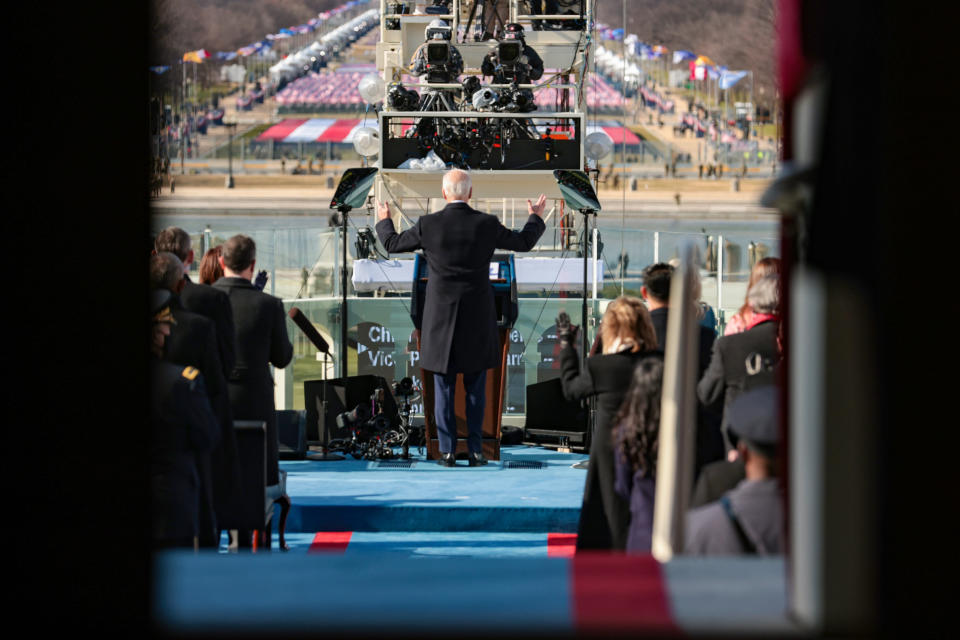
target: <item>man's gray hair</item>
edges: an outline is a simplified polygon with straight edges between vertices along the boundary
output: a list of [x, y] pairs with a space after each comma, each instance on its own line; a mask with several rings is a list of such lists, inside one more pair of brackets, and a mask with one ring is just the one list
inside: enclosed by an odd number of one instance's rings
[[151, 257], [150, 268], [150, 285], [151, 289], [165, 289], [174, 291], [179, 282], [183, 279], [184, 271], [182, 262], [176, 255], [170, 252], [161, 252]]
[[779, 283], [779, 276], [772, 274], [763, 277], [756, 281], [750, 288], [747, 294], [747, 301], [754, 313], [770, 314], [774, 314], [778, 313], [780, 300]]
[[459, 169], [453, 169], [444, 174], [442, 183], [444, 191], [449, 199], [466, 201], [469, 198], [472, 186], [472, 182], [469, 173]]

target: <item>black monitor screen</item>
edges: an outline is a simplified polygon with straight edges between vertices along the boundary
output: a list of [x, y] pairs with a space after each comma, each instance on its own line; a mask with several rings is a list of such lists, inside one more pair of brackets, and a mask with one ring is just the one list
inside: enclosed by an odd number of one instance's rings
[[369, 167], [367, 168], [350, 168], [344, 172], [330, 205], [330, 209], [337, 209], [341, 207], [355, 208], [363, 203], [373, 183], [373, 174], [377, 174], [377, 168]]

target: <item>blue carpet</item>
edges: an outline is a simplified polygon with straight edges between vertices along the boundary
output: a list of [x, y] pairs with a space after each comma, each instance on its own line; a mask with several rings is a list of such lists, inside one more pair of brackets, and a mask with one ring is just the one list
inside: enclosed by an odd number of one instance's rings
[[189, 552], [164, 552], [155, 555], [156, 594], [154, 616], [161, 628], [171, 632], [256, 632], [311, 631], [327, 634], [354, 634], [391, 631], [441, 633], [447, 636], [528, 629], [544, 633], [572, 633], [568, 560], [551, 558], [421, 558], [415, 561], [393, 554], [350, 554], [339, 556], [288, 554], [193, 554]]
[[[281, 461], [281, 468], [287, 471], [287, 490], [292, 502], [286, 530], [289, 534], [322, 531], [388, 532], [411, 531], [477, 532], [486, 531], [513, 532], [576, 532], [586, 472], [570, 466], [587, 457], [581, 454], [564, 454], [537, 447], [513, 446], [502, 448], [501, 459], [482, 467], [469, 467], [461, 460], [456, 468], [445, 468], [418, 455], [410, 469], [383, 468], [377, 462], [349, 459], [329, 462], [305, 461]], [[543, 468], [508, 468], [511, 463], [541, 464]]]

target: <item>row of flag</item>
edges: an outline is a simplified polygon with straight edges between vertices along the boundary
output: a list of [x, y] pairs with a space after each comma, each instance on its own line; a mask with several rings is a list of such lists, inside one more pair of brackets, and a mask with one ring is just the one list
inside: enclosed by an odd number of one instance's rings
[[[183, 53], [182, 62], [200, 63], [212, 57], [220, 61], [230, 61], [240, 56], [245, 57], [263, 52], [272, 48], [274, 41], [286, 39], [296, 35], [310, 33], [314, 31], [324, 22], [360, 5], [367, 4], [372, 0], [351, 0], [344, 4], [324, 12], [302, 24], [281, 29], [275, 34], [267, 34], [263, 40], [251, 44], [240, 48], [235, 51], [219, 52], [213, 55], [205, 49], [200, 49]], [[159, 65], [149, 67], [150, 71], [158, 75], [162, 74], [170, 69], [170, 65]]]
[[[702, 80], [706, 78], [717, 81], [720, 89], [729, 89], [749, 74], [749, 71], [731, 71], [725, 65], [720, 65], [705, 55], [699, 55], [686, 50], [674, 50], [672, 54], [672, 64], [677, 65], [689, 60], [690, 80]], [[640, 41], [635, 34], [626, 35], [623, 28], [613, 29], [601, 24], [597, 24], [597, 30], [602, 40], [609, 40], [622, 41], [627, 51], [644, 60], [659, 59], [670, 51], [662, 45], [649, 45]]]

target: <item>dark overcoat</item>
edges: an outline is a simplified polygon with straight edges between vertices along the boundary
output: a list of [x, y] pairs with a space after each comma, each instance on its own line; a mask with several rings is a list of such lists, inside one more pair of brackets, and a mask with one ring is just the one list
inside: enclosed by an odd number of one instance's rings
[[153, 534], [156, 541], [187, 540], [198, 534], [198, 518], [201, 487], [197, 466], [197, 456], [202, 455], [215, 446], [219, 437], [219, 426], [210, 406], [202, 376], [198, 370], [153, 359], [150, 370], [151, 378], [150, 414], [151, 426], [150, 460], [151, 504], [153, 515]]
[[592, 439], [585, 487], [578, 528], [577, 549], [625, 549], [630, 521], [629, 502], [615, 492], [615, 481], [613, 431], [617, 414], [632, 381], [634, 369], [642, 358], [652, 356], [661, 357], [656, 351], [599, 355], [587, 357], [585, 370], [580, 370], [578, 353], [570, 347], [565, 347], [560, 351], [562, 388], [566, 399], [573, 400], [597, 396], [596, 421]]
[[398, 234], [390, 218], [378, 222], [376, 229], [381, 242], [389, 252], [406, 252], [422, 249], [428, 265], [428, 276], [421, 329], [420, 355], [423, 369], [437, 373], [471, 373], [498, 366], [500, 360], [493, 289], [489, 279], [489, 264], [496, 249], [530, 251], [545, 230], [545, 224], [538, 215], [530, 215], [522, 231], [513, 231], [503, 226], [496, 216], [482, 213], [461, 202], [454, 202], [437, 213], [421, 216], [413, 227]]
[[701, 402], [708, 407], [718, 407], [722, 399], [723, 415], [722, 429], [725, 435], [728, 429], [727, 407], [744, 389], [748, 376], [746, 360], [749, 355], [756, 353], [765, 361], [775, 362], [780, 359], [777, 346], [778, 323], [772, 319], [758, 324], [747, 331], [718, 338], [714, 344], [710, 362], [697, 386], [697, 395]]
[[[703, 467], [709, 463], [723, 459], [724, 453], [724, 444], [721, 433], [722, 410], [718, 407], [697, 403], [697, 432], [694, 469], [694, 479], [698, 477]], [[698, 325], [698, 361], [697, 380], [701, 379], [709, 364], [716, 335], [712, 329], [703, 325]], [[656, 335], [660, 352], [666, 350], [666, 337], [669, 312], [669, 307], [660, 307], [649, 312]]]
[[213, 512], [222, 518], [231, 500], [239, 489], [239, 472], [236, 466], [237, 451], [226, 378], [220, 361], [214, 325], [211, 319], [184, 309], [178, 297], [174, 295], [170, 305], [176, 324], [172, 326], [170, 335], [165, 342], [164, 360], [179, 365], [196, 367], [203, 375], [211, 407], [216, 415], [221, 428], [219, 443], [210, 453], [198, 456], [198, 467], [201, 483], [200, 538], [202, 547], [215, 544], [219, 534]]
[[278, 437], [274, 398], [274, 385], [269, 366], [283, 368], [292, 361], [293, 347], [287, 335], [286, 318], [281, 300], [259, 290], [247, 279], [236, 277], [223, 277], [211, 286], [228, 294], [236, 330], [236, 363], [228, 379], [228, 388], [234, 420], [251, 420], [264, 421], [267, 426], [267, 485], [278, 484]]
[[236, 362], [235, 332], [232, 311], [229, 301], [225, 293], [209, 285], [194, 283], [185, 275], [183, 288], [179, 295], [182, 304], [185, 309], [204, 316], [214, 322], [220, 361], [223, 368], [224, 376], [229, 376]]
[[[187, 310], [205, 317], [213, 323], [217, 348], [223, 381], [223, 392], [213, 404], [213, 408], [221, 424], [222, 429], [221, 442], [210, 454], [213, 485], [213, 496], [216, 512], [222, 520], [239, 492], [240, 480], [236, 437], [233, 428], [233, 417], [226, 382], [236, 363], [236, 336], [232, 310], [227, 294], [209, 285], [194, 283], [185, 275], [184, 286], [179, 295], [182, 306]], [[204, 372], [209, 387], [214, 386], [213, 374]], [[203, 367], [195, 365], [203, 371]]]

